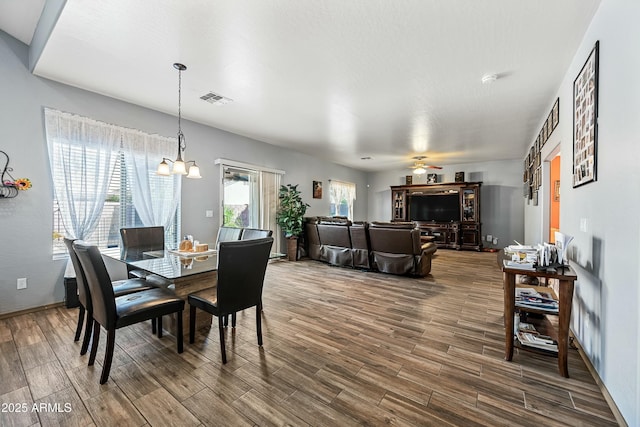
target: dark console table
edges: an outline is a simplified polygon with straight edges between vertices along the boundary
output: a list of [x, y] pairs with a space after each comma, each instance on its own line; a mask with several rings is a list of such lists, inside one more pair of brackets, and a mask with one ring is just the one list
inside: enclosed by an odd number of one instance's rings
[[[556, 272], [529, 270], [505, 267], [502, 260], [507, 258], [502, 250], [498, 252], [498, 262], [503, 272], [504, 304], [505, 346], [505, 359], [510, 362], [513, 356], [514, 340], [514, 325], [516, 274], [548, 279], [557, 279], [559, 283], [559, 293], [558, 298], [559, 308], [557, 313], [552, 311], [527, 307], [517, 307], [518, 311], [541, 315], [546, 320], [546, 316], [558, 316], [558, 325], [557, 330], [553, 330], [548, 322], [544, 333], [551, 336], [557, 336], [558, 348], [558, 366], [560, 374], [568, 379], [568, 358], [569, 326], [570, 322], [574, 289], [574, 283], [577, 278], [575, 271], [568, 266]], [[521, 285], [525, 287], [552, 293], [552, 288]], [[520, 346], [521, 349], [536, 351], [528, 347]]]

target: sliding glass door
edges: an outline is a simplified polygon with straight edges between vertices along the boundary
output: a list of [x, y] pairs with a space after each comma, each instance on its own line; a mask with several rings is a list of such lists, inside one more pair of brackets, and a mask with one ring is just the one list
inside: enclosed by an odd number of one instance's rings
[[224, 164], [221, 160], [222, 174], [222, 199], [221, 204], [223, 212], [221, 225], [233, 227], [244, 227], [273, 230], [274, 241], [273, 251], [279, 251], [280, 244], [279, 233], [275, 219], [275, 215], [278, 202], [278, 192], [283, 172], [274, 170], [266, 170], [246, 164]]
[[260, 201], [259, 172], [224, 166], [223, 187], [223, 226], [259, 228]]

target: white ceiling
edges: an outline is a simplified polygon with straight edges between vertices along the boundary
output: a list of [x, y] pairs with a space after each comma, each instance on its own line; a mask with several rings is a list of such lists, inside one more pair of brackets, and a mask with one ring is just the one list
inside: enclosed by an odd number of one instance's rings
[[[444, 165], [499, 159], [521, 159], [554, 102], [555, 93], [600, 0], [376, 0], [240, 0], [164, 0], [142, 1], [120, 0], [100, 1], [68, 0], [33, 72], [37, 75], [175, 115], [177, 111], [177, 72], [171, 64], [181, 62], [189, 68], [183, 74], [183, 114], [184, 118], [364, 170], [393, 169], [411, 165], [411, 156], [427, 155], [427, 163]], [[24, 42], [30, 42], [28, 9], [42, 10], [42, 0], [10, 0], [0, 3], [0, 28]], [[235, 101], [223, 106], [214, 106], [198, 98], [211, 90]], [[500, 77], [493, 84], [483, 85], [480, 78], [493, 72]]]

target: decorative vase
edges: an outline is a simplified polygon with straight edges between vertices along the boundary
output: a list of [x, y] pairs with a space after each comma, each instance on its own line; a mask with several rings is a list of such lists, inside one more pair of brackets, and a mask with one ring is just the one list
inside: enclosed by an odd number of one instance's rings
[[291, 237], [287, 238], [287, 250], [288, 260], [291, 261], [296, 261], [297, 259], [297, 255], [298, 239], [295, 235]]

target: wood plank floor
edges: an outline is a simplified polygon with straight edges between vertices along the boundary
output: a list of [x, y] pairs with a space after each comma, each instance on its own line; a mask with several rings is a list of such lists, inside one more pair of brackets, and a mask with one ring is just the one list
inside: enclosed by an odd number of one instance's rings
[[[432, 275], [419, 279], [330, 267], [317, 261], [276, 262], [269, 265], [265, 282], [263, 322], [264, 347], [256, 346], [254, 309], [238, 314], [238, 328], [226, 330], [228, 364], [221, 365], [217, 328], [200, 332], [194, 345], [185, 344], [185, 353], [177, 355], [173, 338], [166, 334], [161, 340], [151, 335], [149, 322], [118, 330], [113, 366], [108, 384], [98, 385], [105, 340], [104, 333], [95, 367], [87, 367], [88, 356], [79, 356], [80, 344], [72, 342], [78, 309], [57, 308], [0, 320], [0, 425], [139, 426], [217, 426], [353, 426], [357, 425], [442, 426], [598, 426], [617, 425], [612, 413], [575, 349], [569, 352], [570, 379], [559, 377], [556, 359], [516, 350], [512, 363], [504, 361], [503, 309], [501, 274], [496, 265], [495, 254], [439, 250], [434, 258]], [[27, 411], [17, 413], [15, 403]]]

